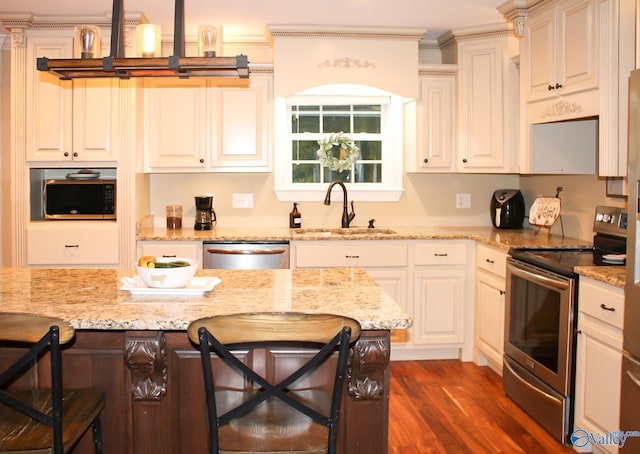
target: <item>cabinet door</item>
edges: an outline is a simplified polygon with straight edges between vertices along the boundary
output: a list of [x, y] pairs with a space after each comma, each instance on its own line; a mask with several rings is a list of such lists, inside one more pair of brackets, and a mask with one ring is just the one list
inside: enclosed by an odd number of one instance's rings
[[476, 341], [478, 350], [495, 366], [501, 370], [504, 348], [504, 344], [505, 279], [485, 272], [478, 272], [476, 279]]
[[[593, 433], [603, 433], [619, 430], [620, 391], [622, 356], [621, 348], [622, 344], [622, 331], [611, 329], [580, 313], [576, 368], [576, 387], [575, 426]], [[617, 452], [613, 445], [599, 445], [599, 448]]]
[[54, 75], [36, 70], [35, 66], [37, 57], [60, 58], [72, 58], [73, 48], [73, 37], [30, 37], [27, 41], [27, 85], [26, 96], [26, 136], [27, 161], [44, 161], [71, 160], [73, 151], [72, 146], [72, 81], [62, 81]]
[[244, 171], [261, 170], [268, 170], [269, 140], [270, 121], [269, 108], [269, 100], [271, 96], [271, 78], [262, 76], [252, 76], [249, 88], [221, 88], [215, 91], [215, 125], [211, 167], [219, 171], [228, 171], [239, 169]]
[[548, 86], [554, 86], [557, 80], [556, 73], [557, 45], [556, 28], [556, 11], [554, 7], [531, 16], [527, 21], [524, 41], [525, 53], [529, 62], [523, 75], [525, 78], [527, 91], [526, 96], [527, 100], [543, 99], [552, 96]]
[[94, 80], [76, 80], [73, 84], [73, 159], [81, 161], [107, 161], [116, 160], [118, 155], [118, 141], [120, 137], [118, 124], [119, 114], [119, 100], [118, 79], [98, 79]]
[[420, 87], [421, 91], [418, 124], [419, 137], [417, 159], [418, 159], [417, 168], [426, 171], [450, 171], [454, 169], [455, 143], [455, 74], [450, 75], [434, 75], [422, 76], [420, 80]]
[[415, 271], [414, 278], [414, 313], [413, 344], [420, 345], [461, 344], [464, 340], [464, 315], [465, 271], [461, 269], [428, 269]]
[[597, 21], [596, 0], [566, 0], [560, 3], [558, 12], [557, 73], [557, 82], [562, 85], [560, 93], [567, 94], [578, 91], [586, 90], [598, 87], [598, 58]]
[[460, 55], [458, 89], [459, 96], [458, 105], [458, 141], [456, 163], [460, 171], [507, 171], [506, 166], [510, 165], [506, 159], [505, 140], [511, 136], [505, 124], [505, 111], [509, 111], [509, 104], [517, 101], [504, 96], [507, 90], [504, 85], [510, 82], [503, 73], [505, 67], [505, 42], [501, 39], [485, 39], [460, 43]]
[[147, 79], [145, 83], [145, 134], [145, 153], [148, 168], [166, 170], [186, 168], [201, 169], [206, 168], [207, 142], [206, 137], [209, 132], [208, 103], [205, 79]]
[[[411, 315], [413, 311], [407, 304], [407, 296], [408, 274], [407, 269], [392, 269], [388, 270], [386, 269], [366, 268], [367, 272], [385, 292], [391, 296], [395, 302], [399, 304], [407, 313]], [[406, 342], [410, 338], [407, 330], [396, 329], [398, 330], [391, 330], [391, 342]]]

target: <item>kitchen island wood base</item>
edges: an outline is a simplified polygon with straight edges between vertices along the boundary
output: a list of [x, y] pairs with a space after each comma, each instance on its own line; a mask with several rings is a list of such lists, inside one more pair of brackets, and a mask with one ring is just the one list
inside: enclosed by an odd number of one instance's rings
[[[199, 353], [189, 341], [185, 332], [141, 331], [89, 331], [77, 330], [75, 342], [64, 353], [64, 383], [66, 387], [102, 387], [108, 397], [102, 420], [105, 453], [160, 454], [201, 453], [207, 452], [207, 433], [203, 386]], [[344, 454], [387, 453], [389, 386], [389, 357], [390, 351], [389, 330], [365, 330], [353, 348], [343, 398], [343, 409], [339, 434], [339, 452]], [[93, 453], [90, 433], [84, 436], [74, 454]]]

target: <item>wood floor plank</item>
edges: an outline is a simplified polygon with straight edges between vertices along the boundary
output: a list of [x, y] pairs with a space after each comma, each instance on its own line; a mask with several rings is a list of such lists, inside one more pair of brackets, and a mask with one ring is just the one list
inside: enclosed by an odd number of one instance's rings
[[453, 360], [434, 360], [430, 361], [398, 361], [391, 364], [389, 454], [514, 453], [573, 453], [573, 450], [560, 444], [511, 400], [503, 394], [501, 377], [488, 368]]

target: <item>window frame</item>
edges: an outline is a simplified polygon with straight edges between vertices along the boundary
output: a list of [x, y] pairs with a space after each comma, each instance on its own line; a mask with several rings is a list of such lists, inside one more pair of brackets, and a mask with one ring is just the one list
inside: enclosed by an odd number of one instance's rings
[[[292, 183], [292, 163], [291, 142], [293, 138], [291, 127], [291, 105], [382, 104], [381, 119], [382, 155], [382, 183], [345, 183], [350, 195], [350, 200], [371, 201], [398, 201], [403, 191], [402, 183], [403, 169], [403, 99], [399, 96], [371, 87], [360, 85], [331, 85], [308, 90], [287, 98], [279, 97], [274, 100], [275, 152], [274, 175], [274, 188], [279, 201], [322, 201], [329, 183]], [[396, 156], [393, 151], [400, 150]]]

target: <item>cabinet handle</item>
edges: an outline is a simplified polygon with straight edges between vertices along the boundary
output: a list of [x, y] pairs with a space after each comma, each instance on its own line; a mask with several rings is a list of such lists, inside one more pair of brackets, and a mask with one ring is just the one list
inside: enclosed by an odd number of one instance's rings
[[446, 257], [449, 255], [446, 253], [434, 253], [434, 256], [437, 257]]
[[174, 254], [175, 255], [167, 255], [163, 254], [162, 257], [165, 258], [175, 258], [178, 257]]
[[79, 245], [77, 244], [73, 245], [67, 245], [63, 246], [66, 248], [79, 248]]
[[205, 162], [203, 158], [200, 158], [199, 161], [202, 165], [204, 162]]
[[358, 259], [360, 258], [359, 255], [345, 255], [345, 258], [350, 259]]
[[613, 307], [607, 307], [603, 302], [600, 306], [601, 309], [608, 311], [615, 312], [615, 308]]
[[495, 262], [496, 261], [486, 258], [488, 259], [485, 259], [486, 262], [490, 264], [494, 264]]

